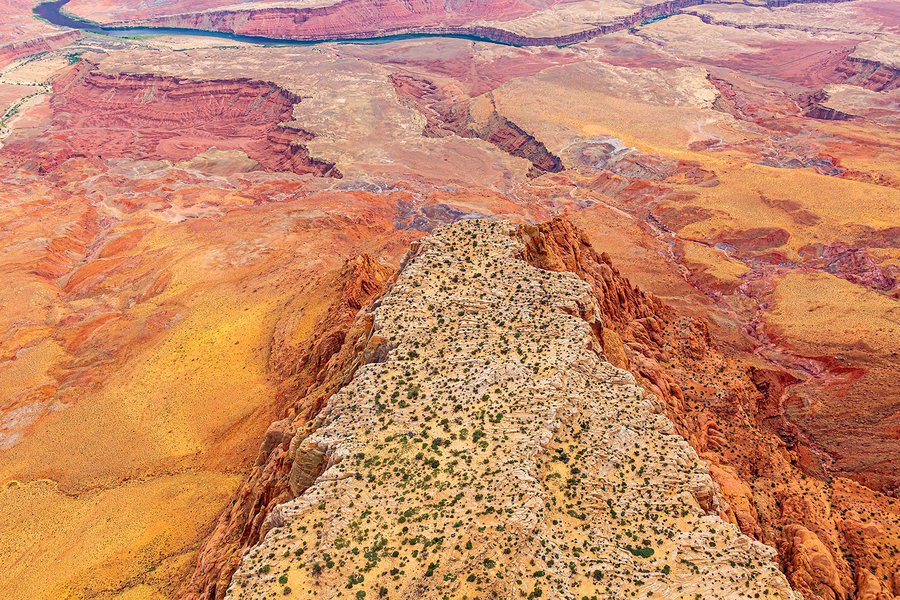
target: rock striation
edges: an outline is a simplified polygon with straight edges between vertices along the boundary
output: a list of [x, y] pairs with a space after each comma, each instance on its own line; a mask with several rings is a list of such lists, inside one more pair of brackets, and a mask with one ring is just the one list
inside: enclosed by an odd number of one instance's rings
[[[84, 18], [93, 19], [115, 28], [138, 26], [184, 28], [281, 39], [309, 41], [348, 40], [410, 35], [458, 36], [506, 45], [527, 46], [567, 45], [591, 40], [597, 37], [637, 27], [677, 14], [690, 7], [721, 3], [714, 0], [679, 0], [593, 3], [583, 2], [558, 3], [547, 0], [474, 0], [466, 2], [442, 2], [430, 0], [338, 0], [267, 2], [236, 4], [214, 0], [198, 4], [166, 1], [138, 7], [112, 7], [101, 1], [67, 6]], [[773, 8], [808, 2], [829, 3], [845, 0], [767, 0], [766, 6]]]
[[516, 228], [502, 221], [470, 220], [441, 228], [415, 245], [387, 294], [375, 303], [364, 363], [310, 423], [313, 432], [295, 435], [291, 444], [303, 484], [318, 476], [300, 496], [277, 507], [267, 518], [272, 527], [261, 543], [246, 553], [227, 593], [229, 598], [300, 597], [414, 597], [418, 598], [471, 597], [627, 598], [632, 597], [798, 598], [774, 563], [775, 550], [756, 542], [719, 517], [727, 508], [705, 465], [667, 417], [662, 402], [604, 356], [601, 310], [589, 285], [575, 275], [537, 269], [521, 259], [528, 251]]
[[0, 45], [0, 68], [23, 57], [64, 47], [81, 38], [82, 34], [78, 31], [69, 30], [28, 39], [21, 39]]
[[304, 143], [313, 138], [313, 134], [293, 125], [293, 106], [301, 101], [300, 97], [273, 83], [248, 79], [201, 80], [144, 74], [106, 73], [89, 61], [85, 60], [54, 82], [54, 95], [50, 103], [52, 114], [51, 133], [36, 150], [28, 139], [11, 141], [5, 151], [25, 162], [35, 163], [43, 171], [50, 171], [72, 156], [110, 158], [188, 160], [211, 148], [243, 151], [266, 170], [342, 177], [333, 163], [311, 157]]
[[873, 91], [882, 92], [892, 91], [900, 88], [900, 68], [889, 64], [884, 64], [877, 60], [850, 55], [841, 64], [836, 71], [845, 79], [841, 83], [859, 86]]
[[560, 172], [564, 168], [561, 159], [549, 151], [546, 146], [516, 124], [498, 113], [494, 104], [488, 96], [470, 100], [460, 98], [462, 92], [458, 90], [445, 90], [433, 82], [405, 74], [393, 74], [391, 80], [399, 97], [423, 114], [426, 120], [424, 135], [430, 137], [442, 137], [453, 134], [463, 137], [480, 139], [489, 142], [510, 155], [529, 160], [532, 165], [530, 175], [535, 176], [547, 172]]
[[345, 0], [331, 6], [302, 7], [278, 6], [250, 9], [219, 9], [108, 23], [113, 27], [143, 26], [184, 28], [277, 38], [309, 41], [337, 39], [355, 39], [408, 34], [417, 34], [469, 36], [501, 44], [524, 46], [566, 45], [589, 40], [599, 36], [625, 30], [643, 23], [671, 15], [682, 9], [704, 3], [704, 0], [672, 0], [643, 6], [630, 14], [598, 24], [589, 18], [578, 31], [561, 33], [550, 30], [539, 34], [528, 34], [515, 31], [509, 22], [513, 18], [530, 14], [535, 9], [524, 2], [474, 2], [463, 5], [420, 0], [406, 2], [353, 0]]

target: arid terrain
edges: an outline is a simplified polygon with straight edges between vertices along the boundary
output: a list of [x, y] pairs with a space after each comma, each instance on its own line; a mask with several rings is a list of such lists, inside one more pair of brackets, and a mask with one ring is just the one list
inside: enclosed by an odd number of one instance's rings
[[521, 598], [777, 598], [889, 600], [900, 596], [900, 12], [887, 0], [723, 2], [332, 0], [158, 2], [69, 0], [61, 11], [94, 24], [61, 26], [34, 16], [31, 2], [0, 3], [0, 517], [0, 598]]

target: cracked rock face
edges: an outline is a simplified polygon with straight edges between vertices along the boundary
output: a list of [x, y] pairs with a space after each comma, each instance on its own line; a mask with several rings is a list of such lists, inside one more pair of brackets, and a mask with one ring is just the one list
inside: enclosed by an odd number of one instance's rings
[[443, 227], [417, 244], [390, 291], [375, 308], [373, 336], [387, 340], [392, 351], [365, 367], [327, 403], [322, 425], [303, 442], [322, 453], [325, 470], [301, 496], [280, 506], [264, 541], [246, 553], [227, 597], [416, 598], [797, 598], [774, 563], [774, 550], [750, 539], [715, 515], [724, 504], [704, 465], [684, 439], [676, 435], [657, 398], [644, 392], [632, 375], [607, 362], [589, 322], [580, 316], [600, 314], [586, 284], [572, 274], [539, 270], [516, 258], [525, 250], [506, 222], [470, 220]]

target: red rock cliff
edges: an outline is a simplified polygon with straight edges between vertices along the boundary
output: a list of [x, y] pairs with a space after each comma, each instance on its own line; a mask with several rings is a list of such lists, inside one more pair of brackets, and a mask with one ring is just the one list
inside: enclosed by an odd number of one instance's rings
[[48, 51], [63, 47], [81, 38], [82, 34], [78, 31], [71, 30], [29, 39], [16, 41], [0, 45], [0, 68], [18, 59], [35, 53]]
[[[709, 464], [711, 473], [729, 504], [720, 513], [749, 535], [778, 549], [782, 566], [793, 586], [811, 600], [862, 598], [889, 600], [899, 594], [900, 508], [894, 500], [846, 479], [826, 480], [821, 474], [805, 472], [809, 449], [779, 408], [790, 375], [731, 357], [716, 347], [704, 322], [682, 316], [659, 299], [635, 287], [612, 264], [608, 256], [593, 249], [582, 232], [563, 217], [547, 223], [519, 228], [527, 261], [540, 268], [573, 272], [590, 284], [603, 313], [599, 319], [583, 310], [609, 361], [631, 371], [645, 387], [662, 398], [677, 429]], [[278, 524], [277, 504], [304, 491], [320, 472], [324, 457], [303, 441], [317, 426], [316, 416], [327, 398], [351, 376], [355, 368], [384, 346], [384, 340], [368, 340], [371, 324], [363, 308], [389, 286], [389, 272], [368, 257], [350, 263], [325, 292], [338, 296], [314, 332], [311, 347], [290, 344], [291, 310], [277, 328], [272, 347], [272, 369], [283, 381], [284, 418], [271, 425], [250, 476], [203, 546], [195, 575], [184, 591], [185, 598], [221, 599], [244, 549], [258, 541], [270, 526]]]
[[369, 337], [372, 322], [364, 308], [382, 293], [393, 271], [365, 255], [347, 262], [339, 274], [320, 283], [322, 299], [332, 299], [318, 319], [313, 332], [303, 338], [310, 341], [299, 346], [293, 338], [303, 307], [290, 305], [285, 308], [274, 332], [269, 359], [270, 370], [280, 381], [279, 398], [283, 418], [270, 425], [262, 442], [257, 459], [246, 481], [238, 490], [231, 506], [221, 515], [212, 532], [201, 547], [194, 575], [182, 590], [182, 598], [222, 599], [245, 549], [257, 543], [271, 526], [272, 510], [275, 506], [302, 493], [317, 477], [324, 465], [323, 456], [303, 445], [304, 438], [317, 427], [317, 417], [327, 399], [350, 378], [364, 357], [363, 347]]
[[560, 158], [551, 153], [543, 144], [516, 124], [499, 114], [491, 101], [490, 107], [480, 111], [474, 108], [472, 100], [459, 98], [462, 93], [458, 90], [446, 90], [430, 81], [408, 75], [394, 74], [391, 79], [400, 99], [422, 113], [426, 120], [424, 135], [431, 137], [441, 137], [452, 134], [487, 141], [510, 155], [525, 159], [532, 163], [530, 175], [538, 175], [545, 172], [560, 172], [564, 168]]
[[290, 91], [269, 82], [247, 79], [199, 80], [143, 74], [106, 74], [88, 61], [83, 61], [53, 83], [56, 92], [49, 103], [53, 114], [49, 134], [40, 139], [37, 150], [32, 139], [14, 139], [4, 149], [4, 153], [20, 157], [22, 161], [37, 161], [44, 172], [50, 170], [72, 156], [96, 156], [102, 158], [162, 159], [175, 161], [189, 159], [210, 148], [222, 150], [241, 150], [267, 170], [341, 177], [334, 164], [311, 157], [303, 143], [313, 137], [312, 133], [282, 124], [293, 120], [293, 107], [302, 100]]
[[524, 46], [566, 45], [591, 39], [597, 36], [623, 30], [646, 21], [673, 14], [684, 8], [701, 4], [705, 0], [672, 0], [644, 7], [630, 15], [574, 33], [556, 36], [526, 36], [495, 26], [474, 25], [478, 20], [509, 19], [530, 14], [536, 10], [530, 4], [513, 0], [498, 2], [481, 1], [456, 4], [451, 8], [447, 3], [430, 0], [414, 0], [400, 3], [392, 0], [345, 0], [331, 6], [312, 8], [275, 7], [256, 10], [212, 10], [200, 13], [189, 13], [128, 22], [115, 22], [114, 26], [146, 25], [160, 27], [175, 27], [218, 31], [275, 38], [303, 40], [356, 39], [411, 33], [468, 35], [499, 43]]
[[781, 411], [782, 396], [791, 376], [783, 371], [731, 357], [716, 346], [704, 322], [682, 316], [655, 297], [636, 288], [612, 266], [609, 257], [594, 250], [583, 233], [562, 217], [540, 225], [521, 229], [528, 262], [545, 269], [573, 271], [591, 285], [603, 311], [601, 322], [592, 324], [610, 361], [629, 370], [649, 389], [665, 400], [669, 414], [679, 431], [710, 464], [712, 474], [730, 505], [724, 516], [739, 525], [744, 532], [778, 549], [783, 567], [794, 588], [810, 599], [874, 598], [887, 600], [900, 594], [900, 505], [893, 499], [844, 478], [829, 479], [811, 469], [807, 457], [812, 451]]

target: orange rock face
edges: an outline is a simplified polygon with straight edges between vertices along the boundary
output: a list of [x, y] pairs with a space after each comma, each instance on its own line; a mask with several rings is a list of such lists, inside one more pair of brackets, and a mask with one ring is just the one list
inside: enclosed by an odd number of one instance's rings
[[283, 418], [269, 425], [250, 475], [237, 492], [234, 503], [220, 518], [214, 529], [201, 548], [195, 573], [182, 589], [185, 598], [223, 598], [244, 550], [258, 543], [272, 525], [269, 519], [275, 506], [302, 493], [322, 471], [324, 456], [305, 455], [297, 432], [311, 433], [316, 427], [316, 418], [330, 395], [349, 379], [362, 359], [362, 347], [370, 333], [371, 323], [354, 321], [358, 312], [373, 301], [384, 289], [392, 271], [369, 256], [363, 255], [347, 262], [337, 276], [322, 283], [327, 304], [314, 326], [312, 346], [296, 346], [296, 334], [303, 312], [303, 305], [294, 306], [277, 325], [269, 359], [271, 369], [280, 382], [278, 396], [283, 405], [280, 409]]
[[[601, 321], [590, 321], [604, 352], [614, 363], [630, 370], [647, 389], [664, 399], [678, 430], [710, 464], [710, 471], [728, 502], [720, 516], [738, 525], [744, 533], [778, 548], [784, 570], [794, 587], [810, 598], [893, 597], [900, 523], [894, 501], [844, 479], [827, 484], [804, 476], [803, 448], [785, 443], [787, 421], [767, 408], [768, 398], [780, 393], [790, 374], [762, 370], [752, 365], [752, 359], [727, 358], [715, 345], [703, 321], [682, 316], [662, 301], [634, 286], [614, 268], [608, 256], [597, 253], [582, 232], [562, 218], [523, 231], [527, 260], [539, 268], [574, 272], [591, 285], [602, 311]], [[363, 344], [368, 326], [364, 319], [350, 324], [357, 309], [383, 290], [389, 274], [366, 257], [347, 265], [335, 285], [343, 286], [342, 301], [330, 307], [317, 336], [331, 349], [302, 355], [286, 379], [301, 377], [301, 388], [292, 383], [295, 404], [287, 407], [288, 417], [273, 423], [265, 437], [253, 473], [230, 511], [223, 516], [212, 536], [206, 540], [196, 575], [184, 592], [190, 597], [221, 598], [239, 555], [238, 550], [258, 542], [267, 527], [278, 524], [274, 506], [280, 501], [300, 494], [315, 477], [324, 457], [309, 455], [301, 440], [317, 427], [315, 418], [327, 394], [346, 381], [359, 361], [366, 360]]]
[[[664, 399], [680, 434], [710, 463], [710, 471], [730, 505], [724, 517], [739, 525], [744, 533], [776, 546], [792, 586], [810, 598], [833, 599], [855, 597], [890, 598], [897, 593], [900, 522], [895, 501], [843, 478], [827, 483], [806, 477], [803, 444], [790, 436], [791, 424], [768, 408], [770, 399], [780, 394], [791, 376], [785, 372], [762, 372], [750, 356], [727, 357], [718, 349], [703, 321], [682, 316], [664, 303], [635, 287], [613, 267], [608, 256], [596, 253], [582, 232], [561, 218], [536, 227], [526, 236], [527, 260], [544, 269], [573, 271], [590, 284], [603, 310], [601, 330], [612, 329], [615, 333], [599, 335], [608, 356], [623, 356], [627, 367], [647, 389]], [[869, 515], [864, 524], [856, 520], [860, 513]]]

